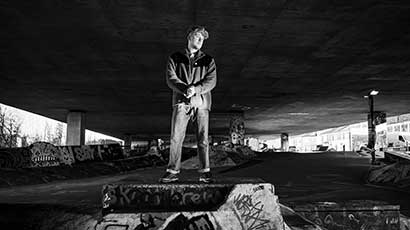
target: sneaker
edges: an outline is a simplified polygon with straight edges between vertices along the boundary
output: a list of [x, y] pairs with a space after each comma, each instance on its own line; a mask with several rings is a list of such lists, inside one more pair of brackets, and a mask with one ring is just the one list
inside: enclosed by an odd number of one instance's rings
[[200, 182], [209, 183], [213, 182], [212, 175], [210, 172], [204, 172], [206, 173], [201, 173], [201, 176], [200, 174], [199, 180]]
[[175, 174], [168, 172], [166, 172], [163, 177], [162, 176], [159, 180], [160, 183], [167, 183], [174, 182], [179, 180], [178, 175], [179, 174]]

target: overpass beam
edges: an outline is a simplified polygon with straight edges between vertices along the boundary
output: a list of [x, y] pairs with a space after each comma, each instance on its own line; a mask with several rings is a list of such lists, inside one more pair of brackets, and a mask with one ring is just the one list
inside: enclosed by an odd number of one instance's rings
[[76, 111], [70, 111], [67, 115], [67, 130], [66, 141], [66, 145], [84, 145], [85, 143], [85, 114], [84, 112]]

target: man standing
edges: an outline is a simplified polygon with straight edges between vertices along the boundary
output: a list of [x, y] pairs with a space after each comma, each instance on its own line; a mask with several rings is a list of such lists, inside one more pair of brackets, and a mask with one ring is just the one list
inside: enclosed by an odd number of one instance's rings
[[172, 115], [170, 145], [170, 152], [169, 161], [165, 175], [158, 181], [165, 183], [178, 181], [178, 175], [180, 171], [182, 146], [185, 136], [186, 130], [189, 120], [194, 121], [196, 128], [197, 148], [199, 160], [199, 182], [212, 183], [212, 177], [210, 172], [209, 159], [208, 126], [209, 128], [209, 112], [211, 108], [211, 90], [216, 86], [216, 67], [214, 59], [200, 50], [203, 44], [204, 40], [208, 38], [208, 33], [204, 27], [200, 26], [194, 26], [188, 31], [187, 38], [187, 47], [184, 51], [174, 53], [169, 57], [166, 70], [166, 80], [167, 84], [173, 91], [172, 105], [173, 109]]

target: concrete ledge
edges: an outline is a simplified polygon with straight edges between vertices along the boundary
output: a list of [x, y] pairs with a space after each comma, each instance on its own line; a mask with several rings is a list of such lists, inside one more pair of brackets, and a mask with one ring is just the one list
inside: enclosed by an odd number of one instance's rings
[[385, 159], [390, 162], [403, 161], [410, 163], [410, 152], [394, 151], [385, 151]]
[[120, 184], [116, 185], [105, 185], [102, 190], [103, 200], [103, 213], [145, 212], [156, 212], [195, 211], [215, 211], [223, 204], [234, 186], [233, 184], [209, 184], [205, 185], [199, 184], [140, 184], [136, 185], [130, 184]]
[[305, 204], [291, 205], [294, 211], [301, 215], [305, 218], [329, 230], [337, 230], [342, 229], [346, 230], [367, 229], [387, 229], [391, 230], [395, 229], [400, 230], [400, 207], [397, 205], [392, 205], [377, 201], [363, 200], [356, 200], [358, 201], [341, 202], [337, 203], [333, 202], [320, 202]]
[[115, 225], [118, 229], [141, 229], [145, 227], [151, 229], [224, 229], [290, 229], [283, 220], [277, 196], [274, 195], [275, 190], [273, 185], [268, 183], [248, 183], [246, 184], [155, 184], [150, 185], [144, 184], [127, 184], [107, 185], [102, 189], [103, 197], [103, 210], [105, 214], [95, 229], [106, 229]]

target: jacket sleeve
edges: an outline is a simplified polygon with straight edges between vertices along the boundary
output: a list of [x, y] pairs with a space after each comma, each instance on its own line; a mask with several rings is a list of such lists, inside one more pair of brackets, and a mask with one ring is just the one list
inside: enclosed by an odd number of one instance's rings
[[211, 91], [216, 85], [217, 78], [216, 69], [216, 65], [214, 60], [213, 58], [209, 65], [208, 70], [204, 78], [196, 84], [195, 85], [195, 92], [198, 94], [204, 94]]
[[188, 85], [184, 82], [177, 76], [176, 71], [176, 66], [174, 60], [170, 57], [169, 56], [166, 70], [166, 80], [167, 84], [172, 90], [177, 92], [181, 94], [184, 94], [186, 90], [187, 86]]

